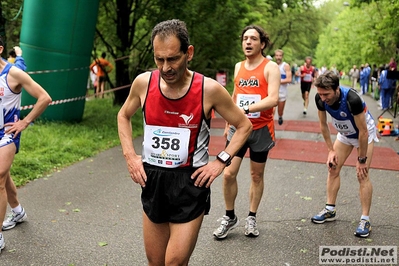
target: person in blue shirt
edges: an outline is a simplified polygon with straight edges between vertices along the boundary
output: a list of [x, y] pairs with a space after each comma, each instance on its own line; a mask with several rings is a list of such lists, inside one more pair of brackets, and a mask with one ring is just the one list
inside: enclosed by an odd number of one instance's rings
[[[9, 56], [7, 60], [8, 62], [13, 64], [18, 68], [24, 71], [26, 71], [27, 67], [24, 59], [22, 56], [22, 50], [19, 46], [15, 46], [14, 49], [9, 52]], [[4, 58], [3, 60], [5, 60]]]
[[369, 76], [368, 72], [367, 71], [366, 67], [361, 67], [360, 72], [360, 88], [361, 86], [360, 94], [367, 94], [367, 84]]
[[366, 63], [364, 68], [366, 73], [366, 77], [367, 77], [365, 80], [365, 86], [366, 94], [369, 90], [369, 85], [370, 81], [371, 69], [370, 65], [367, 63]]
[[[369, 215], [371, 205], [372, 193], [373, 188], [369, 176], [369, 169], [371, 162], [374, 146], [374, 142], [378, 142], [375, 122], [361, 96], [353, 89], [339, 86], [339, 77], [330, 71], [328, 71], [317, 78], [314, 85], [318, 89], [315, 98], [320, 124], [322, 134], [328, 149], [328, 155], [326, 164], [328, 169], [327, 186], [327, 199], [325, 208], [310, 219], [314, 223], [319, 224], [336, 219], [336, 211], [335, 206], [340, 185], [340, 172], [342, 167], [354, 148], [357, 150], [358, 160], [356, 164], [356, 171], [359, 184], [359, 193], [362, 212], [359, 224], [354, 234], [359, 237], [368, 237], [371, 231], [371, 227]], [[327, 122], [327, 112], [332, 116], [332, 124], [338, 132], [335, 142], [332, 141], [330, 131]]]
[[395, 89], [395, 80], [389, 79], [387, 77], [389, 66], [387, 65], [381, 72], [378, 82], [380, 89], [381, 105], [381, 109], [383, 110], [387, 110], [390, 106], [392, 103], [392, 97], [394, 93]]

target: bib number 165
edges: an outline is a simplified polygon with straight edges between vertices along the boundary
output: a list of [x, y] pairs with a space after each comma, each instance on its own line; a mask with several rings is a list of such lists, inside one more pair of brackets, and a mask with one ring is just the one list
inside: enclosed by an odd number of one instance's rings
[[348, 125], [344, 124], [341, 124], [335, 123], [335, 127], [341, 130], [347, 130], [348, 129]]

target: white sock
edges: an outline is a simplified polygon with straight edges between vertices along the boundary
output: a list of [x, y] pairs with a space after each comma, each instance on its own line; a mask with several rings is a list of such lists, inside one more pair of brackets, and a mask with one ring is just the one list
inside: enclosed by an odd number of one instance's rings
[[13, 208], [12, 209], [14, 213], [21, 213], [22, 211], [22, 206], [19, 204], [17, 207]]
[[369, 216], [362, 215], [361, 218], [361, 220], [364, 220], [369, 221], [370, 220]]
[[330, 211], [334, 211], [335, 210], [335, 206], [326, 205], [326, 207], [325, 208]]

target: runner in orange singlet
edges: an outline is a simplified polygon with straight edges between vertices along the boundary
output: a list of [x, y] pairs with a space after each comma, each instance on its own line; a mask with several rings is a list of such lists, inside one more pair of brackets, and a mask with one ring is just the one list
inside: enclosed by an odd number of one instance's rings
[[[224, 170], [224, 177], [223, 179], [226, 214], [218, 221], [221, 221], [220, 225], [213, 233], [216, 238], [221, 239], [226, 238], [229, 231], [237, 226], [239, 222], [238, 217], [235, 215], [234, 204], [238, 191], [237, 182], [236, 178], [243, 158], [247, 150], [250, 149], [250, 167], [251, 177], [249, 213], [246, 219], [245, 232], [245, 236], [257, 237], [259, 233], [256, 222], [256, 213], [261, 200], [264, 188], [264, 171], [269, 150], [274, 146], [274, 130], [273, 109], [278, 103], [279, 89], [281, 77], [280, 71], [278, 65], [265, 57], [263, 51], [267, 47], [270, 42], [269, 38], [262, 28], [255, 26], [247, 26], [243, 31], [241, 37], [243, 51], [246, 57], [244, 61], [237, 63], [235, 67], [233, 100], [249, 118], [253, 126], [253, 131], [245, 144], [232, 160], [231, 165]], [[233, 126], [227, 125], [225, 132], [227, 139], [227, 146], [236, 129]]]

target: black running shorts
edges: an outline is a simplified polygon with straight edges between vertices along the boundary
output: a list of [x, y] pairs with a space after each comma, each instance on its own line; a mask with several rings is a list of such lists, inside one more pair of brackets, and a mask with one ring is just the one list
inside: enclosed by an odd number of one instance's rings
[[302, 94], [304, 94], [306, 92], [310, 92], [312, 84], [312, 82], [305, 82], [301, 81], [300, 86]]
[[[274, 147], [275, 143], [272, 138], [267, 126], [263, 126], [265, 127], [255, 130], [253, 130], [247, 140], [235, 156], [243, 159], [247, 151], [249, 148], [250, 154], [250, 159], [255, 162], [260, 163], [266, 163], [268, 155], [270, 149]], [[235, 128], [232, 126], [229, 128], [226, 146], [228, 145], [232, 137], [235, 132]]]
[[142, 190], [141, 198], [144, 211], [151, 221], [155, 223], [163, 223], [167, 222], [178, 223], [185, 223], [193, 220], [198, 217], [203, 213], [208, 214], [210, 209], [210, 188], [193, 186], [195, 180], [191, 179], [191, 174], [197, 169], [191, 168], [162, 168], [144, 163], [144, 167], [147, 177], [146, 185]]

